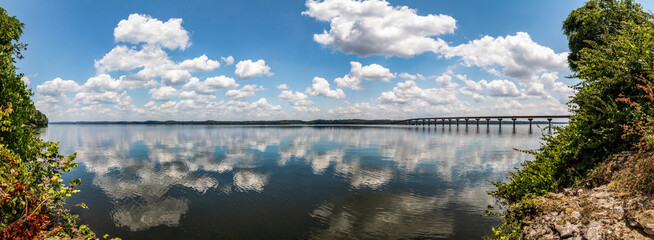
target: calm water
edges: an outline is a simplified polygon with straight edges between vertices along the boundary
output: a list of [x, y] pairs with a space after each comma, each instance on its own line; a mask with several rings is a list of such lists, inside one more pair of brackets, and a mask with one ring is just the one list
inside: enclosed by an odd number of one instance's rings
[[489, 233], [491, 227], [499, 225], [497, 220], [479, 215], [495, 201], [485, 193], [494, 188], [488, 181], [502, 180], [508, 172], [530, 156], [512, 149], [532, 149], [539, 146], [540, 133], [529, 134], [528, 125], [518, 125], [514, 132], [508, 123], [500, 131], [497, 126], [475, 128], [455, 127], [358, 126], [340, 127], [268, 127], [137, 125], [50, 125], [43, 138], [58, 141], [64, 153], [77, 152], [79, 167], [66, 175], [67, 179], [82, 178], [83, 184], [69, 203], [85, 202], [89, 208], [76, 210], [82, 224], [88, 224], [100, 236], [106, 233], [125, 239], [211, 239], [222, 238], [255, 239], [414, 238], [477, 239]]

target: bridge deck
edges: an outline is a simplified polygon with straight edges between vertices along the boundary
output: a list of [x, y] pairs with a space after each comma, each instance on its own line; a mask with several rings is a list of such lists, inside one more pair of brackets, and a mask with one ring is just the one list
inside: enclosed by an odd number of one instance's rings
[[465, 119], [463, 120], [470, 119], [512, 119], [543, 119], [566, 118], [570, 118], [570, 115], [523, 115], [519, 116], [476, 116], [454, 117], [433, 117], [415, 118], [400, 120], [399, 122], [405, 121], [428, 120], [458, 120]]

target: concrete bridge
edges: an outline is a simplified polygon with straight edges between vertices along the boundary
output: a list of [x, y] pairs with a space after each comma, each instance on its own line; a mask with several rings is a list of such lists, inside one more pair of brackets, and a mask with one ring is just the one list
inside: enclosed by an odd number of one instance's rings
[[532, 121], [535, 119], [547, 119], [550, 126], [553, 119], [566, 119], [570, 118], [570, 115], [526, 115], [522, 116], [477, 116], [455, 117], [439, 117], [417, 118], [407, 119], [398, 121], [399, 124], [403, 123], [406, 125], [429, 125], [433, 122], [434, 125], [438, 124], [438, 121], [441, 120], [444, 127], [447, 119], [449, 126], [451, 126], [453, 121], [456, 121], [456, 125], [458, 128], [460, 120], [464, 120], [467, 127], [470, 120], [475, 120], [478, 127], [479, 125], [479, 121], [483, 119], [486, 120], [486, 124], [488, 128], [491, 119], [497, 119], [501, 129], [502, 120], [507, 119], [511, 119], [513, 122], [513, 127], [515, 127], [516, 119], [527, 119], [529, 122], [531, 128]]

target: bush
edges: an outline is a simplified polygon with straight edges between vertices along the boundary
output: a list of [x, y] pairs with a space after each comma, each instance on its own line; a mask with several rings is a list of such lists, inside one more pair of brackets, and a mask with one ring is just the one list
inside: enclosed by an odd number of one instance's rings
[[[507, 183], [494, 182], [498, 189], [491, 194], [504, 199], [509, 204], [533, 195], [539, 195], [571, 186], [586, 176], [590, 170], [616, 153], [632, 149], [638, 145], [642, 136], [638, 134], [628, 134], [624, 127], [642, 122], [643, 115], [651, 115], [653, 111], [640, 86], [651, 84], [654, 79], [654, 25], [651, 21], [641, 24], [623, 22], [622, 27], [618, 29], [616, 34], [602, 35], [604, 45], [589, 41], [590, 48], [580, 50], [580, 58], [577, 62], [578, 70], [574, 76], [583, 80], [575, 87], [577, 92], [568, 105], [573, 114], [567, 126], [556, 128], [556, 134], [544, 137], [544, 143], [539, 149], [530, 152], [536, 157], [533, 161], [525, 161], [519, 170], [509, 175]], [[631, 103], [641, 105], [640, 112], [634, 110]], [[630, 104], [617, 99], [631, 99]]]
[[26, 45], [17, 42], [22, 32], [23, 25], [14, 17], [9, 17], [6, 11], [0, 7], [0, 239], [33, 239], [51, 236], [68, 237], [74, 232], [76, 217], [70, 214], [68, 209], [64, 207], [65, 201], [75, 192], [74, 187], [82, 183], [79, 179], [72, 180], [69, 184], [62, 183], [61, 175], [77, 165], [74, 161], [75, 154], [65, 156], [58, 154], [58, 142], [45, 142], [38, 137], [36, 127], [42, 126], [44, 121], [47, 125], [47, 117], [36, 110], [31, 99], [32, 93], [22, 81], [22, 74], [17, 74], [14, 64], [17, 58], [22, 58], [20, 51], [24, 49]]

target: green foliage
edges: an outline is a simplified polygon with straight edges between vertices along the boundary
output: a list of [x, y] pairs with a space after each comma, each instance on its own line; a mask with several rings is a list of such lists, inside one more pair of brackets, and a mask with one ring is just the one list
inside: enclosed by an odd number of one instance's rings
[[591, 0], [581, 7], [571, 12], [563, 24], [563, 28], [564, 34], [568, 36], [570, 53], [568, 57], [569, 64], [572, 70], [578, 71], [577, 62], [580, 58], [580, 53], [582, 49], [591, 47], [591, 42], [601, 45], [608, 43], [602, 36], [617, 33], [625, 23], [630, 24], [641, 24], [653, 19], [651, 14], [643, 11], [641, 6], [631, 0]]
[[[651, 87], [654, 80], [654, 25], [651, 14], [643, 12], [640, 6], [632, 1], [598, 0], [591, 0], [584, 6], [572, 12], [564, 24], [565, 33], [569, 39], [571, 68], [576, 71], [573, 76], [582, 80], [574, 89], [578, 91], [568, 104], [572, 116], [567, 126], [555, 128], [555, 134], [544, 137], [540, 148], [530, 152], [536, 158], [532, 161], [525, 161], [519, 170], [510, 174], [507, 182], [493, 182], [498, 189], [490, 194], [504, 200], [503, 204], [519, 206], [539, 195], [569, 187], [584, 180], [590, 171], [613, 155], [624, 151], [651, 146], [653, 129], [654, 97]], [[507, 216], [503, 218], [504, 225], [494, 231], [495, 237], [520, 237], [520, 233], [515, 231], [521, 227], [522, 217], [529, 215], [529, 211], [512, 216], [510, 211], [519, 211], [519, 207], [508, 211]], [[646, 167], [640, 168], [636, 186], [651, 188], [654, 174], [654, 167], [649, 160]], [[646, 126], [641, 128], [632, 126]]]
[[498, 239], [505, 240], [522, 239], [522, 229], [524, 220], [538, 216], [543, 213], [544, 203], [540, 200], [532, 198], [519, 201], [504, 213], [497, 213], [487, 212], [487, 215], [492, 215], [501, 219], [504, 223], [500, 226], [492, 229], [493, 233], [492, 237], [485, 239]]
[[46, 116], [36, 110], [31, 99], [32, 93], [22, 81], [22, 74], [16, 73], [15, 60], [22, 58], [20, 51], [24, 49], [26, 45], [17, 42], [22, 32], [23, 25], [14, 17], [10, 17], [4, 9], [0, 8], [0, 239], [35, 239], [49, 236], [66, 238], [71, 234], [75, 224], [76, 217], [70, 214], [68, 209], [64, 207], [65, 200], [78, 191], [73, 188], [82, 182], [77, 178], [66, 185], [60, 177], [78, 164], [73, 163], [76, 154], [64, 156], [59, 154], [58, 142], [45, 142], [38, 137], [36, 127], [48, 121]]
[[[535, 156], [534, 161], [527, 161], [522, 164], [522, 169], [510, 174], [508, 183], [493, 183], [499, 188], [492, 194], [504, 199], [510, 204], [532, 195], [539, 195], [569, 186], [586, 176], [589, 171], [613, 154], [632, 149], [641, 137], [634, 135], [626, 135], [623, 126], [640, 121], [642, 117], [628, 104], [616, 101], [619, 98], [628, 98], [643, 106], [642, 111], [646, 114], [652, 114], [652, 107], [645, 104], [647, 100], [639, 86], [651, 83], [654, 78], [652, 71], [654, 62], [654, 30], [652, 21], [641, 24], [626, 23], [614, 34], [602, 35], [603, 44], [589, 42], [590, 47], [580, 50], [580, 59], [576, 62], [578, 69], [574, 76], [582, 80], [576, 87], [577, 92], [568, 105], [573, 114], [567, 126], [556, 129], [556, 134], [544, 137], [544, 144], [537, 150], [532, 152]], [[607, 11], [613, 11], [610, 7]]]
[[34, 118], [30, 119], [29, 125], [33, 128], [37, 129], [47, 127], [48, 123], [48, 119], [47, 116], [40, 111], [38, 110], [36, 110], [34, 114]]

